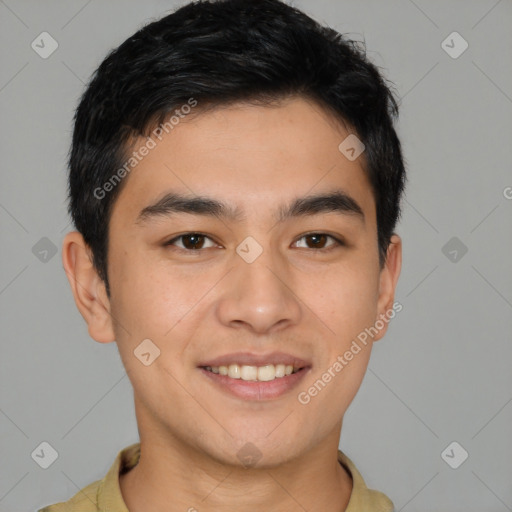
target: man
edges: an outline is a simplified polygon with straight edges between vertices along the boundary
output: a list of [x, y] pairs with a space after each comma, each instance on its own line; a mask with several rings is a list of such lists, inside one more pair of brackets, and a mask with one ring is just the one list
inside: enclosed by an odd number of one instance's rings
[[393, 502], [382, 493], [369, 489], [352, 461], [338, 448], [343, 418], [365, 375], [373, 342], [381, 338], [398, 307], [393, 298], [401, 264], [401, 239], [394, 233], [405, 177], [400, 144], [392, 124], [398, 107], [383, 79], [358, 46], [278, 0], [230, 0], [190, 4], [140, 30], [112, 52], [98, 68], [77, 109], [69, 167], [70, 211], [77, 230], [65, 236], [62, 260], [78, 307], [93, 339], [103, 344], [115, 341], [133, 387], [140, 441], [122, 450], [105, 478], [87, 486], [67, 502], [46, 507], [43, 511], [173, 512], [178, 511], [393, 511]]

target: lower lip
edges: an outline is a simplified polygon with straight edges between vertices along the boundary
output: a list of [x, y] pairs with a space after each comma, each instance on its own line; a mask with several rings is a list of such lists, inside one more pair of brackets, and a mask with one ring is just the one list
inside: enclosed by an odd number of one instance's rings
[[199, 368], [203, 374], [223, 390], [239, 398], [246, 400], [269, 400], [278, 398], [290, 391], [298, 385], [309, 371], [311, 367], [305, 367], [295, 373], [269, 381], [247, 381], [240, 379], [235, 379], [211, 372], [203, 368]]

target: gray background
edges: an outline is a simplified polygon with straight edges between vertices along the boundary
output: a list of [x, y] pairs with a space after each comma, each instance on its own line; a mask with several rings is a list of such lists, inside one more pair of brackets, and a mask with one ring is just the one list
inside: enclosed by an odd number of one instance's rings
[[[300, 0], [293, 4], [356, 40], [366, 40], [369, 56], [395, 84], [402, 101], [399, 129], [410, 174], [403, 218], [397, 230], [404, 239], [404, 263], [396, 299], [404, 305], [384, 339], [376, 345], [363, 386], [345, 417], [341, 446], [357, 465], [369, 486], [383, 491], [394, 501], [397, 511], [512, 511], [512, 269], [512, 198], [512, 137], [512, 2], [504, 0], [458, 1], [395, 0], [379, 1]], [[84, 322], [76, 309], [60, 259], [62, 238], [70, 228], [65, 205], [66, 157], [70, 141], [73, 111], [86, 81], [105, 55], [144, 23], [177, 6], [175, 1], [54, 1], [0, 0], [0, 81], [2, 186], [0, 191], [2, 348], [0, 384], [0, 511], [11, 512], [34, 510], [47, 504], [68, 499], [82, 487], [104, 476], [120, 449], [138, 440], [131, 386], [120, 361], [115, 343], [104, 345], [90, 339]], [[48, 31], [60, 46], [51, 56], [43, 60], [30, 46], [42, 31]], [[30, 456], [44, 440], [58, 451], [59, 458], [45, 471]], [[440, 455], [455, 440], [470, 454], [466, 462], [453, 470]], [[470, 44], [464, 53], [454, 60], [440, 45], [455, 30]], [[461, 448], [450, 453], [452, 463], [460, 460]], [[448, 42], [457, 51], [460, 42]], [[443, 249], [452, 237], [459, 239]]]

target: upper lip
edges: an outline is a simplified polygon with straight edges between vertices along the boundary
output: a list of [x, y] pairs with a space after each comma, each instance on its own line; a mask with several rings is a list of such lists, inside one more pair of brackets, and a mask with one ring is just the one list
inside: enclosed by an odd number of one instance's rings
[[227, 354], [199, 363], [198, 367], [212, 367], [227, 366], [231, 364], [235, 364], [251, 366], [262, 366], [270, 364], [276, 365], [278, 364], [293, 365], [295, 369], [311, 366], [311, 363], [301, 358], [288, 353], [280, 352], [274, 352], [266, 354], [257, 354], [246, 352], [237, 352], [233, 353]]

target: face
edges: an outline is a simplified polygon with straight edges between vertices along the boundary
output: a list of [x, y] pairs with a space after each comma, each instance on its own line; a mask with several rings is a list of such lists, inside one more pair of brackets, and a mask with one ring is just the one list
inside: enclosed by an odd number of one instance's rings
[[[141, 440], [150, 434], [192, 452], [202, 453], [219, 462], [240, 465], [241, 455], [259, 455], [262, 466], [272, 467], [300, 455], [330, 437], [339, 437], [342, 417], [359, 388], [370, 357], [372, 342], [384, 335], [385, 327], [356, 352], [353, 341], [391, 307], [397, 274], [396, 256], [383, 269], [379, 267], [375, 200], [360, 157], [351, 162], [337, 148], [349, 133], [317, 105], [297, 98], [273, 107], [259, 107], [240, 104], [184, 119], [153, 148], [130, 173], [114, 206], [109, 227], [108, 268], [111, 293], [108, 308], [119, 352], [133, 386]], [[287, 365], [295, 367], [293, 375], [281, 376]]]

